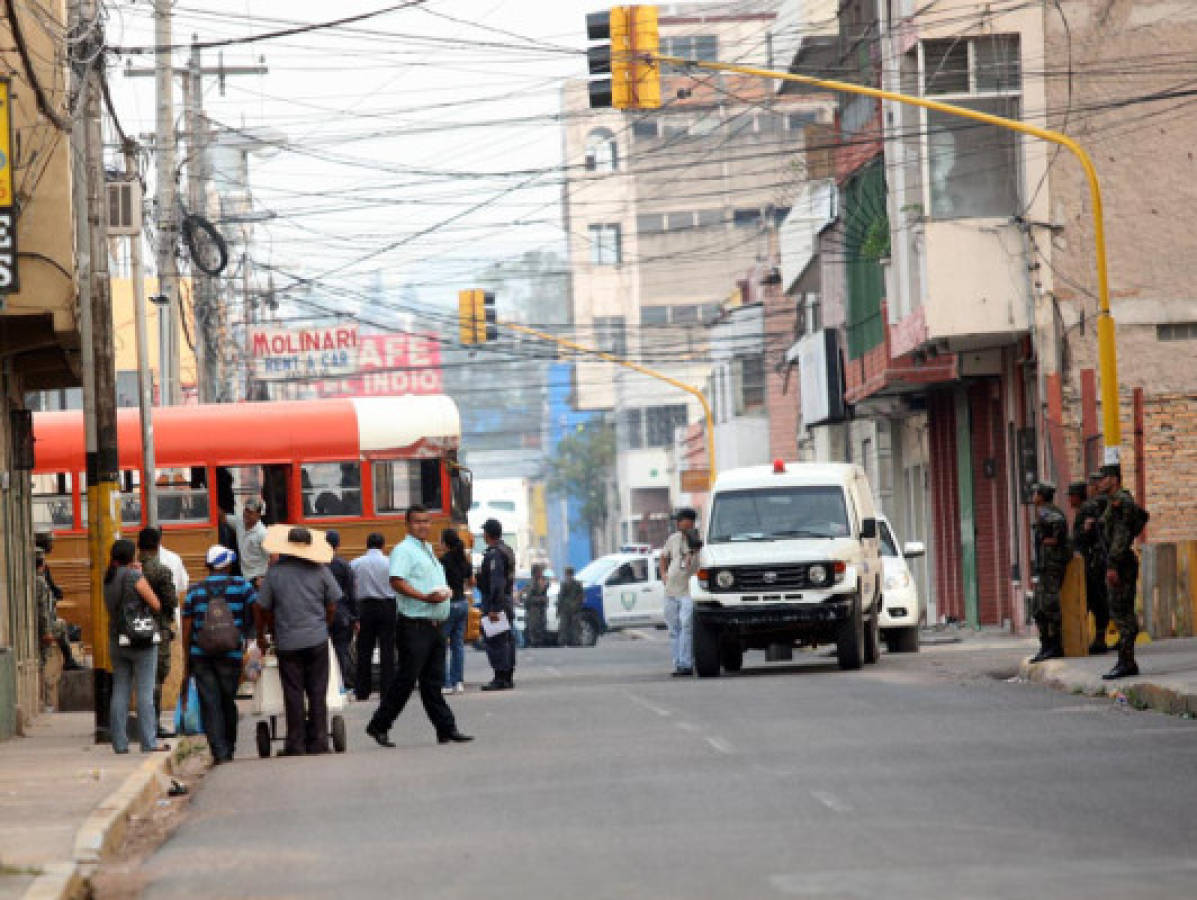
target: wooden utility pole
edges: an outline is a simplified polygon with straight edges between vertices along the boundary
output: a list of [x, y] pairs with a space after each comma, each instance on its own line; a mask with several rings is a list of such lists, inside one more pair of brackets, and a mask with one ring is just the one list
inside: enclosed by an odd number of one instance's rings
[[[73, 164], [72, 168], [75, 196], [77, 252], [79, 259], [82, 358], [86, 436], [86, 486], [94, 681], [95, 741], [109, 741], [109, 711], [112, 683], [108, 638], [108, 618], [103, 599], [103, 580], [112, 543], [119, 535], [119, 466], [117, 448], [116, 397], [113, 326], [108, 263], [107, 224], [101, 119], [101, 71], [94, 62], [82, 71], [72, 67], [74, 86], [81, 99], [80, 114], [72, 129]], [[70, 7], [70, 33], [82, 36], [73, 52], [81, 59], [100, 60], [103, 40], [96, 0], [73, 0]]]

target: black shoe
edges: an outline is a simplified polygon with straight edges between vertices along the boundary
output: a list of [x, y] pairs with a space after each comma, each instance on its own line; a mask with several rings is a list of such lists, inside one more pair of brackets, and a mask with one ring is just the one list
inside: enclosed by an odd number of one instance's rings
[[64, 663], [64, 671], [70, 671], [81, 670], [85, 667], [71, 658]]
[[157, 733], [157, 739], [168, 739], [177, 737], [176, 732], [159, 727]]
[[474, 740], [473, 736], [467, 735], [457, 730], [438, 735], [438, 743], [443, 744], [453, 742], [462, 743]]
[[679, 668], [671, 673], [671, 677], [679, 678], [684, 677], [692, 677], [692, 669], [688, 668]]
[[1107, 681], [1136, 676], [1139, 674], [1139, 668], [1133, 659], [1129, 661], [1120, 659], [1113, 669], [1102, 675], [1102, 679]]
[[276, 756], [281, 757], [297, 757], [306, 755], [303, 751], [299, 751], [287, 749], [279, 749]]
[[376, 729], [373, 725], [368, 725], [365, 730], [367, 735], [374, 739], [381, 747], [393, 748], [397, 745], [390, 740], [386, 731]]
[[1048, 645], [1041, 653], [1041, 661], [1050, 659], [1061, 658], [1065, 656], [1062, 646], [1056, 643]]
[[489, 692], [494, 691], [500, 691], [510, 689], [513, 685], [506, 681], [495, 677], [491, 682], [484, 684], [480, 687], [481, 691]]

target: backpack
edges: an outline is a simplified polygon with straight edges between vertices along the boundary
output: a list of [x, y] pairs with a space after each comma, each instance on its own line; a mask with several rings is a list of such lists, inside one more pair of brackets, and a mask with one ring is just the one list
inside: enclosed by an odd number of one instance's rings
[[140, 649], [152, 646], [160, 640], [159, 627], [155, 614], [133, 585], [137, 583], [130, 580], [128, 572], [123, 571], [122, 578], [120, 601], [117, 609], [116, 624], [119, 645]]
[[195, 643], [206, 656], [217, 656], [240, 650], [242, 642], [242, 633], [236, 622], [234, 615], [225, 597], [229, 583], [227, 579], [223, 583], [216, 585], [209, 583], [204, 586], [209, 598], [203, 624], [195, 636]]
[[1132, 539], [1138, 538], [1148, 523], [1151, 514], [1145, 509], [1136, 503], [1131, 503], [1125, 514], [1128, 527], [1129, 527]]

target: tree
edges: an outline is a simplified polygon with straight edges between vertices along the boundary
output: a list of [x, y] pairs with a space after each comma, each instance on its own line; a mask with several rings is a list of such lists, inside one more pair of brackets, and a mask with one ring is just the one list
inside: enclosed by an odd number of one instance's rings
[[576, 431], [563, 437], [559, 443], [551, 460], [547, 488], [551, 494], [563, 495], [578, 502], [582, 521], [588, 528], [592, 537], [605, 531], [608, 517], [608, 486], [611, 482], [615, 458], [615, 430], [609, 423], [595, 423], [588, 426], [579, 426]]

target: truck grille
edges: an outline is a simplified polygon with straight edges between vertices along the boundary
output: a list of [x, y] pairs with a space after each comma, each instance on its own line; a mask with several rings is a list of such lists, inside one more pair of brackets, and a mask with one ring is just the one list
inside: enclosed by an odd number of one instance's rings
[[735, 584], [730, 590], [739, 592], [750, 591], [767, 592], [810, 588], [810, 584], [807, 575], [808, 564], [795, 565], [730, 567], [735, 577]]

